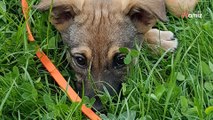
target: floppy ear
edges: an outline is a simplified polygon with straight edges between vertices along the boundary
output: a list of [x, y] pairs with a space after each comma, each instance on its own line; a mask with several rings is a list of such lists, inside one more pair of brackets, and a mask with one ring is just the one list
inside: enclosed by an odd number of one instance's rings
[[124, 6], [125, 5], [127, 6], [122, 8], [125, 8], [124, 11], [131, 19], [135, 25], [139, 32], [144, 33], [145, 33], [152, 28], [155, 24], [157, 20], [158, 19], [162, 21], [167, 21], [166, 12], [165, 4], [164, 0], [122, 0]]
[[37, 5], [34, 7], [37, 9], [43, 11], [47, 10], [51, 8], [52, 8], [51, 17], [51, 23], [60, 31], [62, 31], [66, 29], [71, 23], [75, 15], [79, 13], [82, 9], [83, 4], [84, 0], [41, 0], [41, 2]]

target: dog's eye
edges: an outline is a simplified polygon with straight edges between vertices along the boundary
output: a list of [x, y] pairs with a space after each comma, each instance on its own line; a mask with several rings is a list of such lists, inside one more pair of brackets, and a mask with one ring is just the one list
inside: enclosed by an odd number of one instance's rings
[[125, 54], [121, 54], [119, 53], [115, 55], [113, 59], [113, 67], [117, 69], [117, 68], [121, 68], [125, 66], [124, 60], [126, 56]]
[[74, 55], [73, 58], [75, 62], [79, 67], [83, 68], [87, 67], [87, 60], [85, 56], [81, 54], [76, 54], [78, 55]]

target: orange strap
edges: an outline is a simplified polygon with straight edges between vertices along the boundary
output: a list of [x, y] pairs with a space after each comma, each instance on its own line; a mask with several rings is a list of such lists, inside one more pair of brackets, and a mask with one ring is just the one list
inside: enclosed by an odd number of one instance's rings
[[22, 11], [26, 20], [26, 28], [28, 33], [28, 37], [29, 41], [32, 41], [30, 42], [34, 41], [35, 41], [35, 40], [31, 32], [30, 27], [28, 23], [29, 18], [28, 15], [28, 5], [26, 1], [27, 0], [23, 0], [21, 1], [22, 3]]
[[[71, 101], [76, 102], [81, 102], [81, 98], [78, 95], [72, 88], [69, 84], [60, 73], [48, 57], [39, 49], [36, 53], [37, 56], [40, 60], [44, 66], [55, 80], [57, 82], [61, 89], [63, 89], [67, 94]], [[35, 41], [35, 40], [31, 32], [30, 27], [28, 21], [28, 9], [29, 11], [28, 5], [26, 1], [27, 0], [22, 0], [22, 8], [24, 16], [26, 20], [26, 27], [28, 34], [28, 38], [30, 42]], [[83, 104], [81, 108], [81, 110], [89, 119], [94, 120], [101, 120], [101, 118], [97, 115], [89, 108], [88, 108]]]

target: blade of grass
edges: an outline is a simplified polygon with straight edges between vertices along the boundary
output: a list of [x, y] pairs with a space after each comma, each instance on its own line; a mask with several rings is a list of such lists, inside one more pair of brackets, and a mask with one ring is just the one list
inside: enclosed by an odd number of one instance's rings
[[12, 84], [11, 85], [11, 86], [8, 91], [1, 103], [0, 108], [0, 116], [1, 116], [4, 105], [10, 94], [12, 90], [15, 83], [15, 79]]

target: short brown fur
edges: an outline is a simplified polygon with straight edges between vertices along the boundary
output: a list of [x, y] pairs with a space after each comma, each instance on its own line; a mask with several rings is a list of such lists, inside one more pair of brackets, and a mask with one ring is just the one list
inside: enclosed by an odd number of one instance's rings
[[[100, 101], [98, 97], [96, 97], [97, 90], [102, 91], [104, 85], [113, 96], [114, 91], [119, 91], [121, 84], [124, 80], [127, 70], [127, 65], [121, 65], [122, 55], [118, 49], [121, 47], [126, 47], [130, 49], [134, 48], [135, 39], [141, 42], [143, 35], [153, 27], [157, 19], [164, 21], [167, 21], [165, 9], [164, 0], [54, 0], [52, 3], [51, 0], [41, 0], [41, 2], [35, 7], [40, 10], [48, 10], [52, 5], [53, 9], [51, 14], [52, 19], [51, 22], [61, 34], [64, 42], [69, 48], [67, 58], [76, 74], [77, 83], [76, 85], [81, 95], [82, 89], [82, 85], [84, 85], [85, 96], [94, 97], [98, 99], [94, 106], [95, 108], [100, 109], [101, 107]], [[87, 65], [85, 66], [78, 65], [79, 63]], [[91, 74], [91, 78], [87, 76]]]

